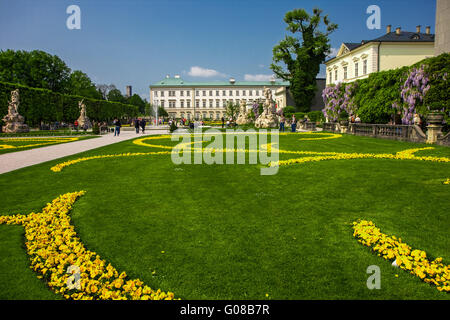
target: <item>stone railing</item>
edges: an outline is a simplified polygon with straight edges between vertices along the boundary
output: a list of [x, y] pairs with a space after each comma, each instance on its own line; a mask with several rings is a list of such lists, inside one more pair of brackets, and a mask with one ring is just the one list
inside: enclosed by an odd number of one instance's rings
[[298, 127], [304, 130], [312, 131], [316, 131], [316, 123], [314, 122], [303, 122], [299, 121], [297, 125], [297, 127]]
[[[366, 136], [398, 140], [416, 142], [427, 142], [427, 135], [422, 131], [420, 127], [415, 125], [398, 125], [376, 124], [354, 123], [349, 123], [348, 126], [343, 126], [338, 123], [324, 123], [323, 128], [324, 131], [347, 133], [355, 135]], [[449, 138], [441, 138], [447, 142]]]
[[437, 138], [437, 142], [436, 143], [440, 145], [449, 146], [450, 146], [450, 132], [448, 133], [447, 134]]

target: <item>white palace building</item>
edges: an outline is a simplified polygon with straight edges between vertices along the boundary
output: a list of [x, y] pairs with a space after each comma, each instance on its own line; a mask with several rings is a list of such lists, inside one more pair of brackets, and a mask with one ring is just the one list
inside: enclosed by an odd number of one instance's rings
[[260, 99], [264, 100], [263, 91], [264, 87], [269, 87], [272, 91], [272, 95], [278, 107], [284, 108], [286, 105], [286, 93], [289, 86], [289, 82], [281, 82], [274, 79], [270, 81], [257, 81], [253, 82], [245, 81], [235, 81], [232, 77], [229, 81], [215, 82], [186, 82], [177, 75], [172, 78], [168, 74], [166, 78], [150, 86], [150, 100], [154, 106], [161, 106], [166, 110], [171, 118], [185, 118], [189, 120], [198, 119], [221, 119], [223, 115], [226, 119], [226, 113], [225, 109], [228, 102], [238, 104], [243, 100], [247, 102], [247, 107]]

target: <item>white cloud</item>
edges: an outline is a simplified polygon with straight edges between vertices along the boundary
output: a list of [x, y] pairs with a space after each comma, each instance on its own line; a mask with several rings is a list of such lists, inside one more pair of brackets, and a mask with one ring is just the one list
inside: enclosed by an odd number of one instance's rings
[[259, 64], [258, 67], [260, 68], [264, 68], [266, 66], [262, 64]]
[[197, 66], [192, 66], [187, 74], [193, 77], [207, 77], [205, 78], [214, 77], [226, 77], [226, 75], [217, 71], [213, 69], [208, 69]]
[[331, 58], [332, 58], [336, 56], [339, 50], [339, 48], [330, 48], [330, 52], [328, 56], [326, 57]]
[[273, 77], [273, 75], [257, 74], [251, 75], [253, 74], [245, 74], [244, 77], [245, 81], [270, 81]]

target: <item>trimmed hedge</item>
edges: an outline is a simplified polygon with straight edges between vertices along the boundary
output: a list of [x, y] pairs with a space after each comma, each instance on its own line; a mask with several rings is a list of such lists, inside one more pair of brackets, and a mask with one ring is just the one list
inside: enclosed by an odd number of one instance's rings
[[47, 123], [58, 121], [61, 122], [72, 123], [78, 118], [80, 113], [78, 105], [78, 102], [84, 99], [87, 115], [91, 120], [98, 121], [108, 121], [117, 118], [135, 117], [138, 113], [138, 107], [131, 105], [103, 100], [97, 100], [78, 96], [61, 94], [46, 89], [32, 88], [26, 86], [4, 82], [0, 82], [0, 114], [1, 118], [8, 113], [8, 106], [11, 96], [11, 91], [19, 88], [20, 99], [19, 112], [25, 119], [25, 123], [32, 127], [37, 126], [42, 122]]
[[[424, 117], [428, 112], [428, 106], [432, 109], [438, 109], [446, 114], [447, 123], [449, 121], [450, 103], [450, 90], [449, 86], [450, 74], [450, 53], [445, 53], [438, 56], [425, 59], [413, 65], [391, 70], [371, 73], [368, 78], [356, 81], [357, 86], [352, 95], [352, 98], [357, 107], [356, 113], [360, 116], [362, 122], [367, 123], [386, 123], [390, 121], [397, 110], [392, 107], [393, 103], [399, 101], [401, 96], [401, 88], [413, 68], [418, 68], [423, 65], [425, 66], [425, 71], [429, 78], [430, 89], [425, 96], [424, 103], [417, 106], [417, 111]], [[344, 84], [340, 90], [344, 91], [347, 84]]]

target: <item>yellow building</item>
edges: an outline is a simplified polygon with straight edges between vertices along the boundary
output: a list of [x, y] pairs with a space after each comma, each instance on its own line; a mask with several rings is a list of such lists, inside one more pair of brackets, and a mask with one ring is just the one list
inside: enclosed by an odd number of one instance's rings
[[421, 26], [417, 26], [415, 32], [402, 31], [400, 27], [393, 32], [388, 24], [386, 34], [373, 40], [364, 40], [359, 43], [343, 43], [335, 57], [325, 62], [326, 66], [326, 84], [328, 85], [340, 82], [350, 82], [368, 77], [370, 73], [411, 65], [423, 59], [434, 56], [434, 43], [435, 35], [430, 33], [430, 27], [426, 27], [426, 33], [421, 32]]

